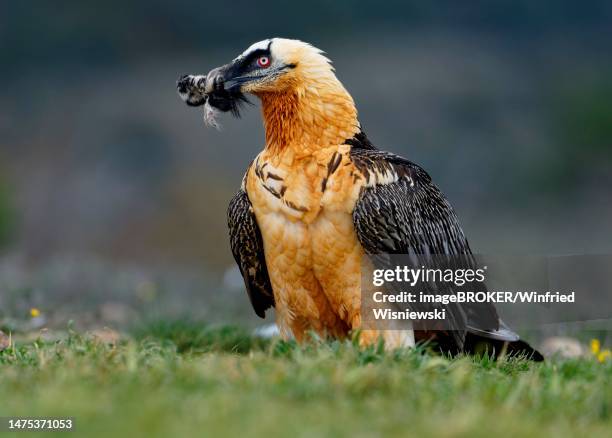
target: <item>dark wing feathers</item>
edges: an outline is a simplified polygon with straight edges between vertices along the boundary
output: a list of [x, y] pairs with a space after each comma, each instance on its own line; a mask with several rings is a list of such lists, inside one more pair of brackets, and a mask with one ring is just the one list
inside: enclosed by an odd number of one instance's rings
[[275, 304], [265, 259], [263, 241], [250, 201], [246, 192], [242, 188], [230, 202], [228, 210], [228, 223], [230, 234], [230, 242], [233, 255], [241, 271], [251, 303], [257, 315], [264, 319], [266, 310]]
[[[398, 176], [397, 181], [384, 184], [372, 184], [363, 188], [353, 213], [354, 226], [358, 237], [366, 253], [373, 255], [386, 253], [391, 254], [409, 254], [428, 260], [425, 256], [442, 255], [456, 260], [464, 267], [476, 265], [471, 251], [454, 210], [426, 172], [418, 166], [403, 158], [387, 152], [376, 150], [368, 141], [365, 148], [358, 147], [364, 142], [358, 139], [353, 141], [350, 155], [353, 162], [369, 181], [377, 173], [392, 173]], [[488, 303], [482, 304], [459, 305], [451, 303], [445, 307], [452, 326], [456, 329], [455, 340], [461, 347], [466, 331], [476, 331], [498, 337], [504, 334], [499, 328], [499, 318], [494, 306]], [[444, 293], [449, 284], [437, 284], [438, 292]], [[515, 340], [515, 335], [510, 332], [507, 340]], [[427, 304], [429, 311], [433, 304]]]
[[375, 171], [380, 173], [391, 172], [398, 176], [398, 181], [387, 184], [377, 184], [364, 188], [353, 213], [355, 228], [366, 250], [371, 253], [384, 251], [397, 254], [441, 254], [450, 255], [471, 254], [470, 248], [453, 209], [425, 171], [416, 165], [396, 155], [376, 150], [367, 150], [352, 148], [351, 158], [356, 167], [367, 176]]

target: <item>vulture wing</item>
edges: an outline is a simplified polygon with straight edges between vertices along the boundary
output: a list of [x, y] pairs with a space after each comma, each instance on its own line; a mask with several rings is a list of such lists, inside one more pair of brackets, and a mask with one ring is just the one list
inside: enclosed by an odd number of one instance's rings
[[[367, 184], [362, 190], [353, 212], [353, 221], [358, 238], [366, 253], [372, 255], [397, 254], [410, 254], [426, 266], [439, 256], [445, 256], [457, 262], [464, 268], [477, 266], [468, 243], [453, 209], [439, 189], [431, 182], [431, 178], [422, 168], [399, 156], [375, 149], [364, 134], [346, 142], [352, 146], [350, 156], [357, 169], [365, 176]], [[415, 310], [432, 310], [435, 306], [444, 307], [452, 329], [449, 333], [459, 349], [463, 348], [466, 334], [473, 333], [483, 337], [505, 341], [517, 341], [518, 336], [501, 323], [496, 310], [492, 303], [474, 304], [447, 304], [420, 303], [414, 305]], [[436, 293], [445, 294], [452, 293], [452, 286], [447, 283], [435, 284]], [[383, 183], [376, 183], [375, 174], [384, 174], [388, 176]]]
[[265, 259], [263, 242], [260, 230], [253, 212], [251, 203], [245, 190], [241, 189], [231, 201], [228, 210], [228, 222], [230, 234], [230, 241], [232, 252], [242, 274], [251, 303], [258, 317], [264, 318], [266, 310], [275, 305], [273, 293]]

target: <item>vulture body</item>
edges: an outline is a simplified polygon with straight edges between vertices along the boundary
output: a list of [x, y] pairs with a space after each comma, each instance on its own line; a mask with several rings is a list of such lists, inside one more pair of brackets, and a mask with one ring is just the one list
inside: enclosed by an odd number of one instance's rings
[[217, 110], [237, 112], [246, 92], [261, 99], [265, 134], [265, 146], [248, 167], [241, 188], [230, 203], [228, 214], [231, 249], [244, 279], [249, 298], [257, 315], [264, 318], [266, 310], [275, 307], [277, 323], [283, 336], [303, 341], [311, 330], [325, 337], [344, 338], [359, 329], [361, 345], [373, 344], [382, 338], [387, 348], [412, 346], [418, 341], [433, 340], [441, 350], [453, 353], [476, 350], [484, 342], [497, 351], [520, 352], [540, 361], [541, 356], [504, 325], [491, 303], [475, 308], [455, 305], [451, 312], [454, 324], [449, 331], [362, 329], [361, 270], [363, 256], [370, 254], [434, 254], [471, 257], [471, 250], [452, 207], [424, 170], [404, 158], [377, 149], [362, 131], [353, 99], [336, 77], [330, 61], [316, 48], [300, 41], [275, 38], [254, 44], [229, 64], [213, 70], [206, 76], [183, 76], [177, 85], [182, 98], [190, 105], [204, 105], [209, 116]]

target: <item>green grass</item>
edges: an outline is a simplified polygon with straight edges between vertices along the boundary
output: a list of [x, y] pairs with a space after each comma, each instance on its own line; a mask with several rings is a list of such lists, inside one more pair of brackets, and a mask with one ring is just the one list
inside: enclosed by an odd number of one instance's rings
[[0, 416], [74, 416], [79, 436], [421, 436], [611, 436], [612, 365], [585, 359], [534, 364], [520, 360], [494, 362], [486, 358], [458, 358], [451, 360], [419, 350], [384, 352], [381, 348], [359, 349], [350, 342], [316, 342], [301, 348], [290, 342], [265, 342], [250, 338], [244, 330], [230, 328], [212, 329], [185, 322], [155, 323], [135, 331], [134, 336], [113, 346], [73, 333], [63, 341], [19, 344], [0, 353]]

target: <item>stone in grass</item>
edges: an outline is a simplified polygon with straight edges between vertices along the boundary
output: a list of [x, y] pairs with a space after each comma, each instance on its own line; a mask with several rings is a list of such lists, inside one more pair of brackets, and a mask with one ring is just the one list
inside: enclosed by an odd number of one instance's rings
[[544, 356], [549, 358], [555, 356], [562, 358], [577, 358], [586, 355], [586, 350], [578, 340], [570, 337], [550, 337], [543, 342], [540, 350]]
[[5, 332], [0, 331], [0, 351], [2, 351], [10, 347], [11, 345], [11, 340], [9, 336], [4, 333]]
[[97, 329], [93, 330], [88, 333], [91, 338], [105, 344], [116, 345], [121, 339], [120, 333], [114, 330], [107, 327], [102, 328], [104, 329]]

